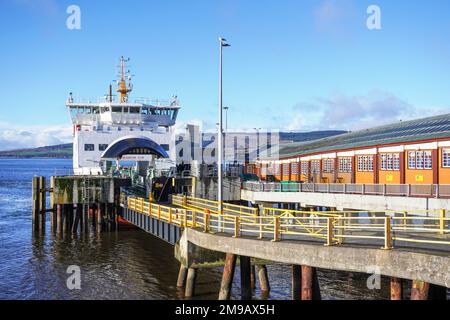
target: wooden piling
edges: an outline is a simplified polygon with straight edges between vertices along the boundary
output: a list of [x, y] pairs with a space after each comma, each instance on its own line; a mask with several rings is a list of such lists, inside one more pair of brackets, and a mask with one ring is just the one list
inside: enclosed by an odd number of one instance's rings
[[219, 295], [219, 300], [229, 300], [231, 295], [232, 286], [237, 258], [235, 254], [233, 254], [227, 253], [226, 255], [224, 267], [221, 284]]
[[33, 177], [32, 180], [32, 223], [33, 231], [38, 231], [39, 229], [39, 213], [40, 215], [39, 208], [40, 203], [39, 200], [39, 177]]
[[78, 232], [78, 228], [80, 224], [80, 229], [81, 229], [82, 209], [82, 205], [80, 204], [76, 204], [76, 210], [74, 216], [72, 227], [72, 233], [75, 234]]
[[177, 282], [177, 286], [178, 288], [182, 288], [185, 286], [188, 269], [182, 264], [180, 264], [180, 267]]
[[256, 269], [254, 264], [251, 264], [251, 275], [250, 280], [251, 288], [252, 290], [256, 289]]
[[62, 205], [58, 204], [56, 206], [56, 232], [57, 234], [61, 234], [63, 230], [62, 223], [63, 219], [62, 218]]
[[390, 292], [391, 300], [402, 300], [403, 294], [402, 284], [403, 282], [401, 278], [391, 277], [390, 280]]
[[252, 296], [251, 283], [251, 266], [250, 257], [242, 256], [240, 256], [240, 265], [241, 287], [241, 300], [251, 300]]
[[270, 292], [270, 286], [267, 269], [266, 265], [258, 265], [257, 268], [259, 284], [260, 284], [260, 289], [261, 291], [266, 293]]
[[45, 177], [41, 176], [40, 178], [39, 176], [39, 229], [42, 233], [43, 232], [45, 231], [46, 213], [46, 181]]
[[422, 281], [418, 280], [414, 280], [412, 284], [411, 295], [411, 300], [428, 300], [429, 283]]
[[301, 288], [302, 286], [301, 295], [301, 300], [320, 300], [321, 298], [320, 288], [317, 276], [316, 268], [308, 266], [301, 266]]
[[195, 268], [189, 268], [188, 271], [187, 275], [185, 293], [185, 297], [189, 298], [194, 296], [195, 292], [195, 286], [196, 282], [197, 272]]
[[301, 300], [302, 296], [302, 270], [301, 266], [297, 265], [292, 265], [292, 278], [291, 282], [292, 286], [291, 285], [292, 291], [292, 300]]

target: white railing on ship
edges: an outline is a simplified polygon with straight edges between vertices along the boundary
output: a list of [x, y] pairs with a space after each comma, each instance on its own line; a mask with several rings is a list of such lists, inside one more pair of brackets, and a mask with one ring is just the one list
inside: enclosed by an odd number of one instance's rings
[[328, 184], [301, 183], [293, 182], [287, 182], [283, 183], [277, 182], [262, 182], [248, 181], [243, 183], [243, 189], [256, 192], [307, 192], [330, 193], [352, 194], [375, 195], [397, 196], [414, 197], [450, 197], [450, 185], [424, 184], [425, 185], [405, 184], [340, 184], [336, 183]]

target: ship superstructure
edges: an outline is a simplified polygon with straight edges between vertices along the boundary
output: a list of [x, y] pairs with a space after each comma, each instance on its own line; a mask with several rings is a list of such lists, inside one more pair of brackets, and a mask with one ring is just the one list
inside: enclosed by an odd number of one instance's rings
[[[75, 175], [96, 175], [103, 174], [106, 169], [104, 155], [106, 150], [124, 139], [129, 143], [133, 144], [133, 138], [145, 139], [155, 143], [167, 152], [169, 159], [164, 161], [175, 162], [175, 150], [174, 127], [180, 106], [176, 95], [169, 100], [136, 99], [131, 103], [129, 95], [133, 88], [131, 73], [125, 68], [129, 59], [120, 58], [119, 75], [117, 82], [117, 97], [112, 92], [112, 85], [109, 86], [109, 93], [95, 102], [76, 98], [70, 93], [66, 105], [69, 111], [73, 126], [73, 169]], [[135, 149], [131, 153], [143, 161], [148, 161], [152, 158], [150, 150], [134, 145]], [[109, 160], [120, 160], [117, 158]]]

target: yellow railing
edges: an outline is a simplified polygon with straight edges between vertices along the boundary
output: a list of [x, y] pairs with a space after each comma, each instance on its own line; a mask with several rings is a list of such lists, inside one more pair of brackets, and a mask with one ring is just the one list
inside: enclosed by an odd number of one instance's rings
[[[138, 212], [181, 227], [199, 228], [205, 232], [213, 233], [218, 232], [231, 234], [235, 237], [241, 236], [271, 239], [275, 241], [286, 240], [316, 240], [330, 246], [345, 243], [349, 244], [378, 245], [384, 249], [392, 249], [395, 242], [405, 242], [414, 247], [414, 244], [423, 244], [432, 245], [424, 247], [431, 249], [450, 250], [450, 218], [446, 218], [446, 211], [441, 209], [439, 217], [412, 217], [404, 214], [399, 216], [391, 216], [386, 214], [379, 216], [355, 216], [347, 213], [343, 214], [324, 212], [300, 211], [266, 208], [264, 215], [258, 216], [256, 211], [241, 210], [240, 206], [231, 205], [229, 211], [219, 214], [217, 209], [212, 210], [206, 209], [219, 203], [210, 200], [202, 201], [198, 199], [174, 195], [171, 202], [180, 208], [159, 205], [140, 198], [128, 197], [127, 204], [128, 208]], [[201, 204], [207, 204], [202, 209]]]

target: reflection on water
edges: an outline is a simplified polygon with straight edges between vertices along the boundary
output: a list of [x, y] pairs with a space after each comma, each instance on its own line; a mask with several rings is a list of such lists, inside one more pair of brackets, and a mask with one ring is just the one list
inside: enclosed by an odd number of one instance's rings
[[[31, 176], [36, 175], [48, 176], [70, 171], [71, 160], [18, 160], [0, 159], [0, 260], [0, 299], [183, 299], [183, 294], [176, 287], [179, 264], [174, 257], [172, 246], [139, 230], [130, 229], [109, 233], [83, 235], [75, 237], [58, 238], [47, 231], [43, 237], [33, 237], [31, 231]], [[383, 278], [381, 290], [369, 290], [366, 285], [367, 275], [320, 270], [318, 272], [323, 299], [389, 299], [388, 280]], [[257, 286], [255, 299], [290, 299], [291, 273], [290, 267], [285, 265], [269, 265], [268, 271], [271, 288], [270, 296], [262, 296]], [[217, 299], [220, 286], [221, 272], [220, 268], [201, 270], [198, 274], [195, 299]], [[81, 269], [81, 290], [67, 290], [66, 281], [69, 275], [66, 271], [69, 265], [78, 265]], [[237, 267], [232, 294], [233, 299], [239, 299], [239, 269]]]

